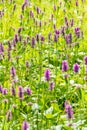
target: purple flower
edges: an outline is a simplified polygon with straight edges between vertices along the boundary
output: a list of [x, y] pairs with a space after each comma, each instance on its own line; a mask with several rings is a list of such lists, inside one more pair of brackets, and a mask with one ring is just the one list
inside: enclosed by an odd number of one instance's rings
[[25, 62], [26, 64], [27, 69], [29, 66], [29, 62], [28, 61]]
[[2, 11], [0, 9], [0, 17], [2, 17]]
[[24, 9], [27, 4], [25, 1], [22, 5], [22, 11], [24, 11]]
[[15, 43], [19, 42], [18, 41], [18, 35], [16, 34], [15, 33], [14, 38]]
[[16, 9], [16, 4], [14, 4], [13, 11], [17, 10]]
[[68, 62], [65, 60], [63, 60], [62, 63], [62, 72], [64, 72], [68, 70], [69, 69]]
[[41, 10], [37, 7], [36, 10], [38, 15], [39, 13], [40, 15]]
[[80, 38], [80, 33], [81, 35], [80, 28], [76, 27], [74, 30], [77, 37], [78, 38]]
[[2, 85], [0, 85], [0, 93], [2, 93], [3, 89]]
[[8, 43], [8, 50], [10, 51], [12, 47], [11, 48], [11, 44], [9, 40]]
[[62, 26], [61, 29], [61, 33], [64, 37], [65, 35], [65, 26]]
[[56, 29], [55, 32], [56, 35], [59, 35], [60, 33], [60, 31]]
[[[64, 103], [64, 104], [65, 109], [68, 104], [68, 102], [67, 99]], [[66, 108], [65, 111], [66, 113]]]
[[40, 38], [39, 39], [39, 34], [36, 34], [36, 38], [37, 42], [38, 42]]
[[64, 18], [65, 23], [69, 22], [68, 21], [67, 17]]
[[85, 65], [87, 65], [87, 56], [84, 57]]
[[18, 95], [20, 99], [23, 99], [24, 95], [24, 91], [22, 86], [19, 86], [18, 89]]
[[46, 81], [50, 80], [50, 70], [48, 69], [46, 69], [44, 73], [45, 80], [48, 80]]
[[75, 63], [73, 66], [73, 68], [74, 72], [78, 72], [80, 67], [78, 63]]
[[45, 39], [44, 36], [41, 36], [41, 40], [43, 43]]
[[22, 36], [20, 34], [19, 39], [20, 43], [22, 40]]
[[70, 33], [71, 34], [67, 34], [65, 37], [66, 43], [68, 44], [72, 42], [72, 34]]
[[32, 89], [28, 88], [27, 87], [26, 92], [29, 96], [30, 95], [32, 94], [31, 90]]
[[78, 0], [76, 0], [76, 6], [78, 6]]
[[54, 11], [56, 11], [56, 5], [54, 5]]
[[0, 53], [1, 55], [4, 51], [4, 48], [2, 43], [0, 43]]
[[2, 90], [2, 94], [5, 95], [8, 93], [7, 88], [3, 88]]
[[28, 122], [24, 121], [22, 125], [22, 130], [27, 130], [29, 127]]
[[42, 26], [42, 22], [40, 20], [39, 25], [41, 28]]
[[19, 26], [18, 33], [20, 33], [22, 29], [21, 26], [20, 28]]
[[16, 92], [14, 87], [12, 85], [11, 90], [11, 95], [14, 96], [16, 95]]
[[16, 69], [13, 67], [11, 67], [10, 72], [13, 78], [14, 77], [16, 76]]
[[73, 113], [72, 106], [68, 104], [66, 104], [65, 107], [65, 112], [67, 113], [68, 119], [72, 119], [73, 117]]
[[64, 18], [66, 26], [68, 27], [68, 23], [69, 25], [67, 17]]
[[50, 82], [49, 84], [50, 86], [49, 90], [52, 91], [54, 87], [54, 82]]
[[28, 0], [23, 0], [25, 1], [23, 2], [28, 4]]
[[58, 35], [54, 34], [54, 42], [57, 42], [58, 40]]
[[34, 14], [32, 10], [30, 10], [30, 17], [33, 18], [34, 16]]
[[34, 37], [32, 37], [31, 46], [33, 49], [34, 47], [36, 42]]

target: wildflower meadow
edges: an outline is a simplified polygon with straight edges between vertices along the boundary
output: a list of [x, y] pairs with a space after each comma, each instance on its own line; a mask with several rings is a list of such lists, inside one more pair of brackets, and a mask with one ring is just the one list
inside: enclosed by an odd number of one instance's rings
[[0, 0], [0, 130], [87, 130], [87, 0]]

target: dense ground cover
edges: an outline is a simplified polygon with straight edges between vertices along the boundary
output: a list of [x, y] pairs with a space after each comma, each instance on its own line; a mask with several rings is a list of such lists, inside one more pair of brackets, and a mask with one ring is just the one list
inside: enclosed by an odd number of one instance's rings
[[0, 117], [0, 130], [87, 130], [87, 36], [87, 28], [86, 30], [87, 22], [87, 0], [29, 0], [0, 0], [0, 110], [1, 108]]

